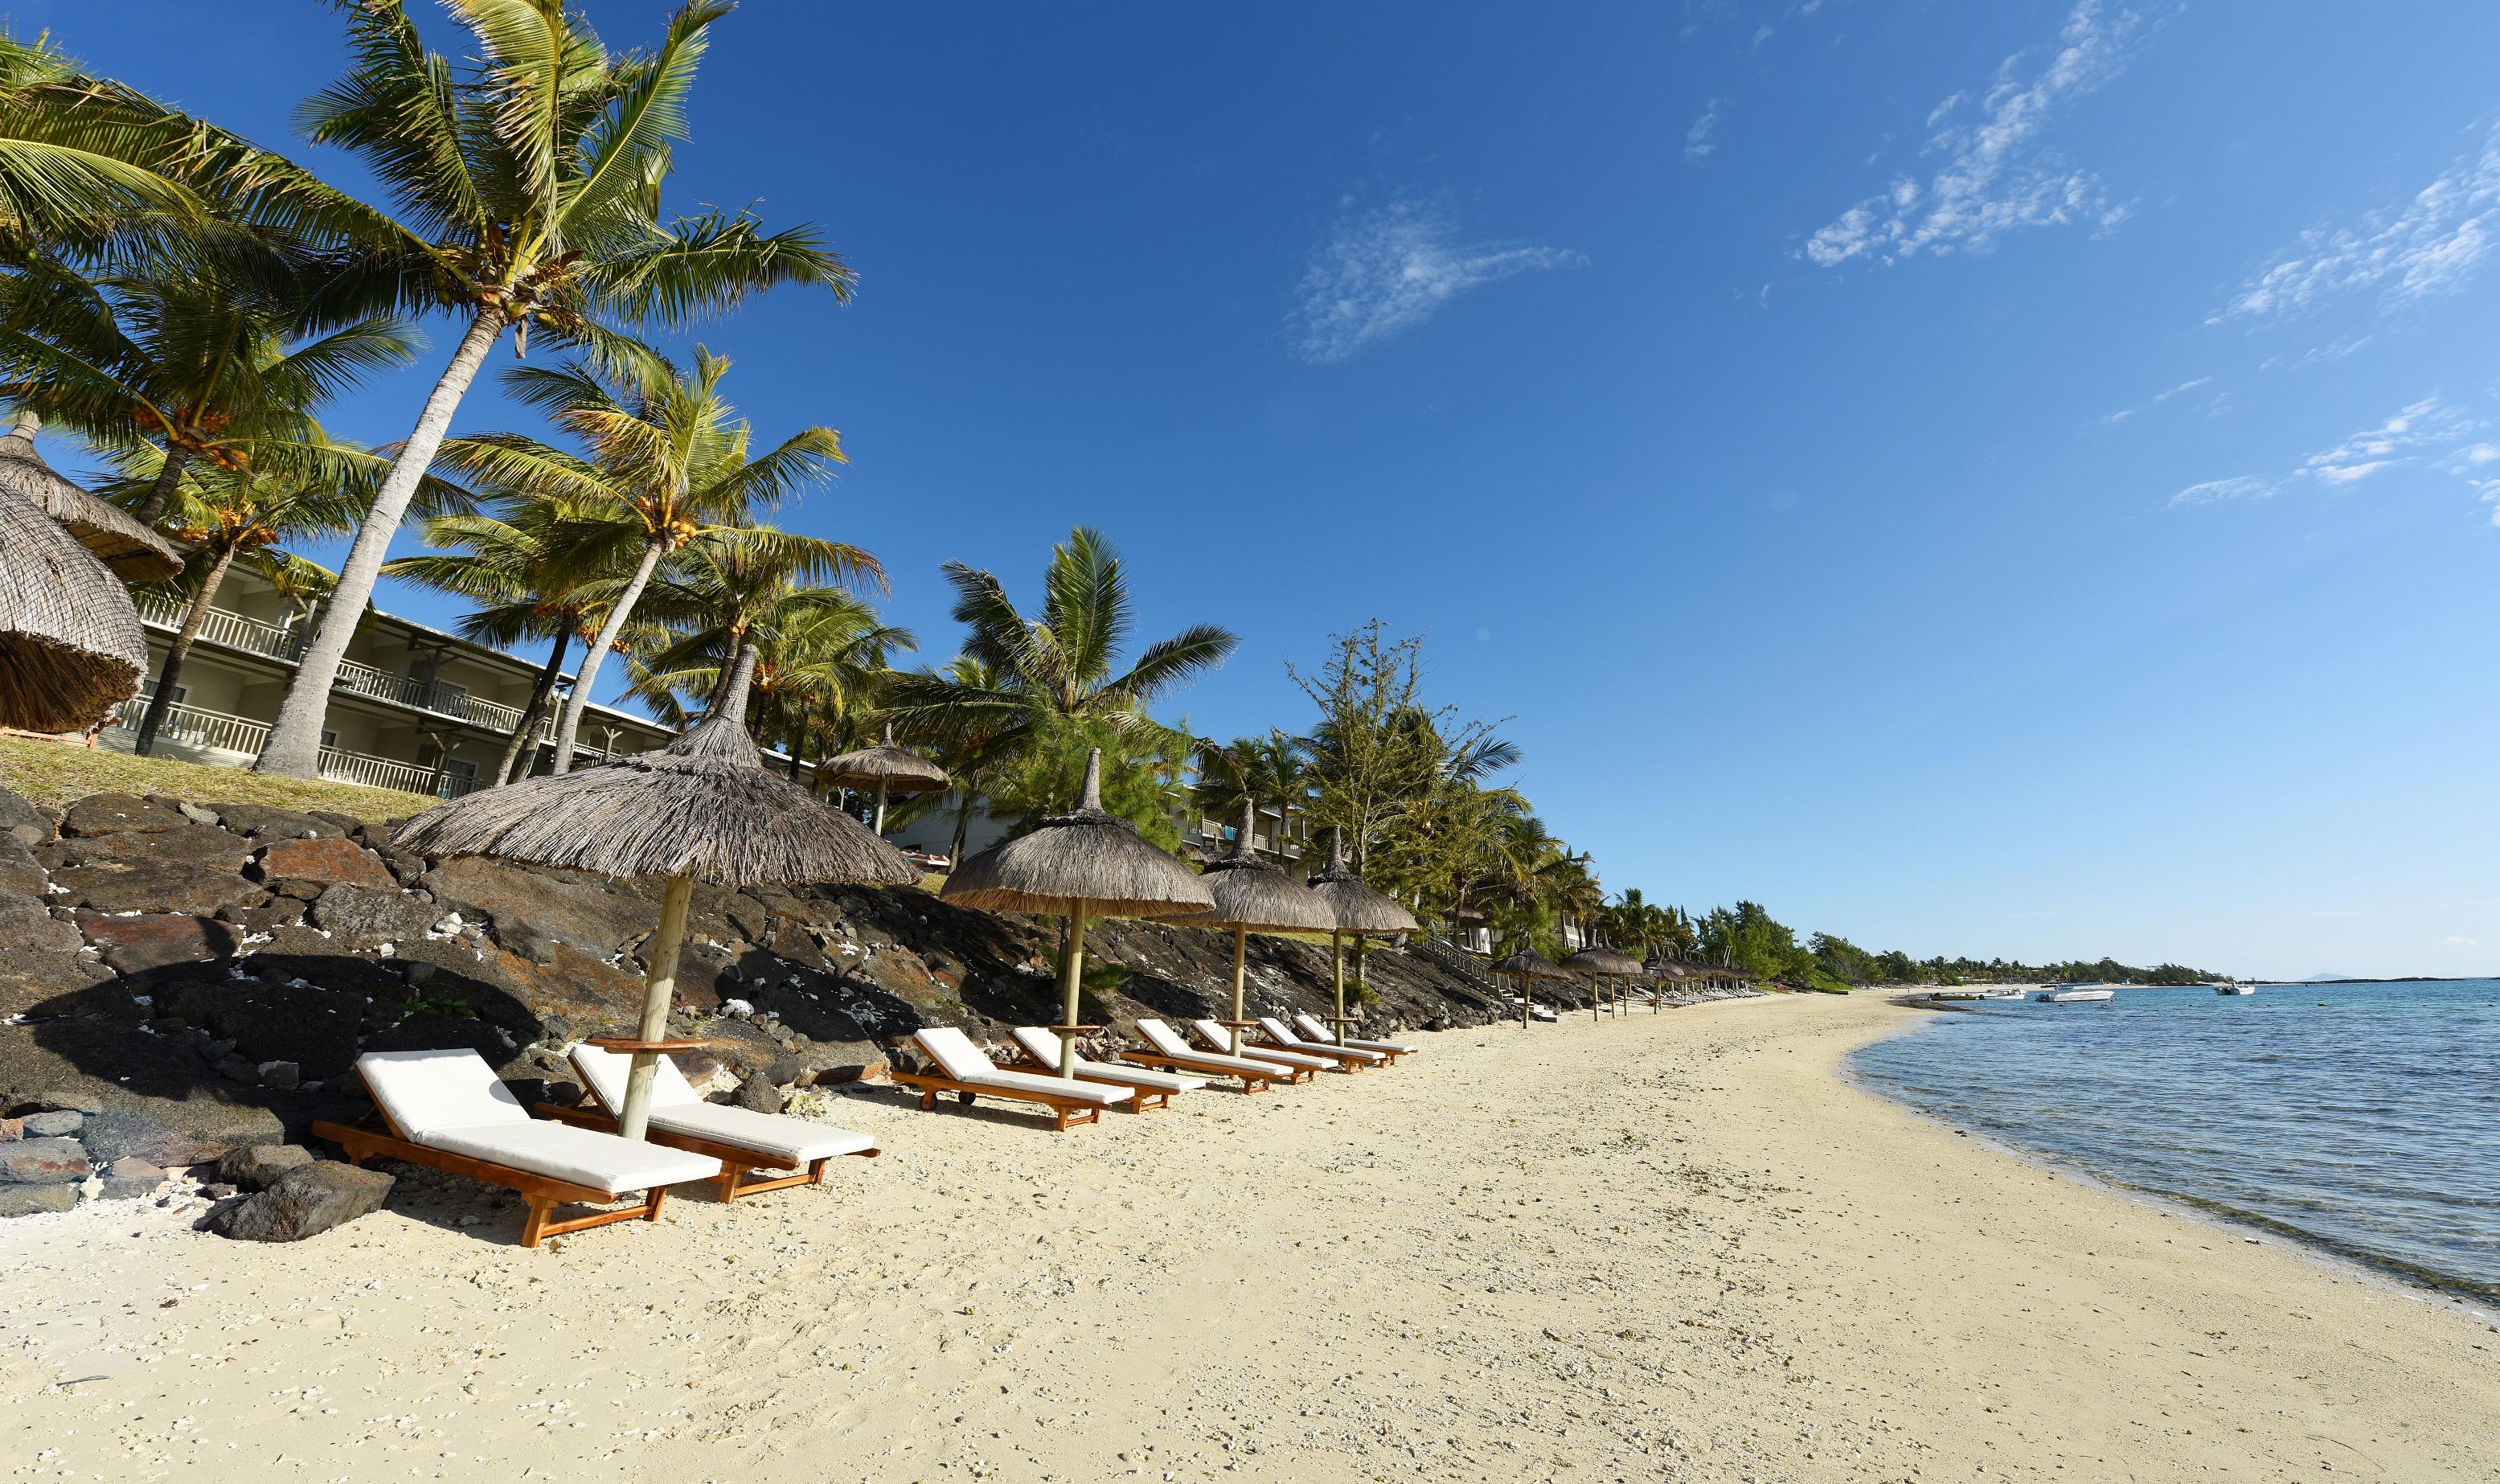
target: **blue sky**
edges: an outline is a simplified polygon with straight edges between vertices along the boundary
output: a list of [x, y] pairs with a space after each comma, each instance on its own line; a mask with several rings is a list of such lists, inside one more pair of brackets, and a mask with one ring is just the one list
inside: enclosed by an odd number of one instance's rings
[[[1526, 11], [1504, 5], [1000, 8], [848, 7], [755, 0], [717, 28], [675, 196], [819, 222], [862, 275], [853, 306], [781, 295], [702, 336], [739, 361], [728, 384], [766, 436], [817, 420], [842, 429], [854, 465], [786, 523], [869, 546], [893, 573], [892, 611], [939, 662], [953, 652], [939, 562], [990, 566], [1030, 596], [1048, 544], [1078, 520], [1104, 527], [1133, 559], [1146, 637], [1210, 619], [1244, 636], [1237, 658], [1183, 703], [1201, 734], [1306, 722], [1283, 669], [1368, 616], [1429, 639], [1438, 695], [1524, 744], [1523, 785], [1555, 830], [1595, 854], [1608, 885], [1699, 906], [1744, 898], [1879, 949], [2179, 960], [2251, 973], [2484, 972], [2500, 966], [2492, 758], [2500, 727], [2500, 370], [2491, 354], [2500, 283], [2500, 10], [2484, 4], [1689, 3]], [[335, 19], [310, 0], [265, 0], [203, 26], [191, 5], [95, 0], [12, 9], [97, 68], [286, 148], [289, 108], [341, 65]], [[373, 389], [335, 420], [375, 441], [404, 433], [424, 386], [414, 375]], [[614, 46], [656, 38], [665, 5], [594, 0], [590, 14]], [[481, 395], [462, 428], [521, 423]], [[441, 621], [441, 606], [392, 590], [384, 606]]]

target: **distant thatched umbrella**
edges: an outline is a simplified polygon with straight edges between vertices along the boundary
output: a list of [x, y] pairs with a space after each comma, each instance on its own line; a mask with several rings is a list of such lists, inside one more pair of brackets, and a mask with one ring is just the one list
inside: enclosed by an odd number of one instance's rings
[[1343, 936], [1387, 937], [1419, 929], [1413, 914], [1393, 899], [1368, 887], [1349, 866], [1343, 847], [1341, 829], [1332, 829], [1328, 867], [1309, 880], [1310, 887], [1328, 903], [1335, 918], [1331, 934], [1336, 1019], [1332, 1022], [1340, 1044], [1344, 1040], [1346, 1016]]
[[36, 506], [57, 522], [124, 582], [159, 581], [176, 576], [182, 568], [182, 559], [163, 538], [118, 508], [94, 497], [51, 469], [35, 448], [33, 438], [41, 423], [34, 413], [20, 412], [11, 432], [0, 436], [0, 487]]
[[939, 895], [945, 900], [986, 910], [1054, 915], [1069, 921], [1069, 947], [1063, 972], [1062, 1076], [1072, 1080], [1086, 916], [1170, 917], [1200, 911], [1214, 905], [1206, 884], [1178, 859], [1142, 839], [1133, 822], [1102, 810], [1100, 794], [1101, 749], [1090, 751], [1078, 807], [1069, 814], [1045, 818], [1035, 831], [1003, 841], [959, 864]]
[[839, 788], [874, 789], [876, 798], [872, 830], [881, 837], [888, 795], [909, 796], [945, 790], [953, 785], [950, 775], [936, 763], [894, 743], [891, 724], [886, 725], [882, 743], [819, 761], [814, 770], [818, 780]]
[[665, 748], [468, 795], [421, 813], [400, 828], [395, 843], [430, 856], [481, 856], [623, 877], [665, 876], [660, 919], [649, 941], [644, 1000], [618, 1133], [641, 1139], [694, 884], [909, 883], [919, 873], [901, 853], [797, 784], [767, 772], [742, 718], [756, 649], [744, 647], [716, 706]]
[[1530, 948], [1521, 948], [1494, 965], [1494, 973], [1498, 975], [1506, 974], [1518, 979], [1522, 1002], [1522, 1024], [1524, 1030], [1530, 1025], [1531, 1005], [1530, 980], [1567, 980], [1571, 976]]
[[1564, 971], [1588, 974], [1591, 983], [1593, 1020], [1599, 1018], [1601, 1005], [1598, 981], [1601, 977], [1614, 977], [1639, 973], [1639, 963], [1613, 949], [1600, 946], [1592, 946], [1571, 954], [1560, 967]]
[[148, 657], [144, 635], [126, 589], [116, 577], [47, 514], [0, 485], [0, 724], [34, 732], [84, 731], [136, 693]]
[[[1214, 899], [1211, 909], [1181, 920], [1185, 925], [1232, 930], [1233, 937], [1232, 1021], [1244, 1020], [1246, 937], [1251, 932], [1335, 931], [1336, 914], [1329, 902], [1275, 864], [1257, 856], [1251, 845], [1255, 822], [1254, 802], [1244, 800], [1241, 825], [1232, 851], [1205, 868], [1201, 878]], [[1242, 1027], [1232, 1026], [1231, 1048], [1234, 1055], [1241, 1054]]]

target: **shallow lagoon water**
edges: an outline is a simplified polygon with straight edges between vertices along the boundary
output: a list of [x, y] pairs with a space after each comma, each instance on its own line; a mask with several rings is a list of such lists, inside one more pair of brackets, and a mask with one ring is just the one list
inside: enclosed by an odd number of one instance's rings
[[2500, 1300], [2500, 980], [2263, 987], [2253, 997], [2222, 997], [2206, 988], [2122, 990], [2107, 1006], [1994, 1002], [1861, 1049], [1854, 1064], [1868, 1084], [1946, 1121], [2075, 1165], [2095, 1175], [2253, 1222], [2486, 1301]]

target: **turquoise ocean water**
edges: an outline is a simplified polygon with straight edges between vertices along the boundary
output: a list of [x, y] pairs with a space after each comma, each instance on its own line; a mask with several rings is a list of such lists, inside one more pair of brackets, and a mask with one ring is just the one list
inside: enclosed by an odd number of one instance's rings
[[1990, 1001], [1976, 1012], [1943, 1014], [1914, 1032], [1861, 1049], [1854, 1065], [1868, 1085], [1944, 1120], [2074, 1165], [2097, 1176], [2277, 1230], [2450, 1291], [2500, 1303], [2500, 979], [2430, 983], [2261, 986], [2254, 997], [2220, 997], [2208, 988], [2122, 990], [2108, 1007]]

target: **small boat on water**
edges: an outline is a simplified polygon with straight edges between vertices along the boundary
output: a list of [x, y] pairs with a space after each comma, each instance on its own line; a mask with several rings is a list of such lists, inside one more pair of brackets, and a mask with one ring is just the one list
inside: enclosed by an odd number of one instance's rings
[[2114, 1000], [2115, 991], [2107, 988], [2053, 988], [2034, 997], [2037, 1002], [2056, 1004], [2074, 1004], [2104, 1003]]
[[2214, 985], [2215, 993], [2223, 996], [2253, 996], [2255, 992], [2255, 986], [2252, 983], [2231, 982]]

